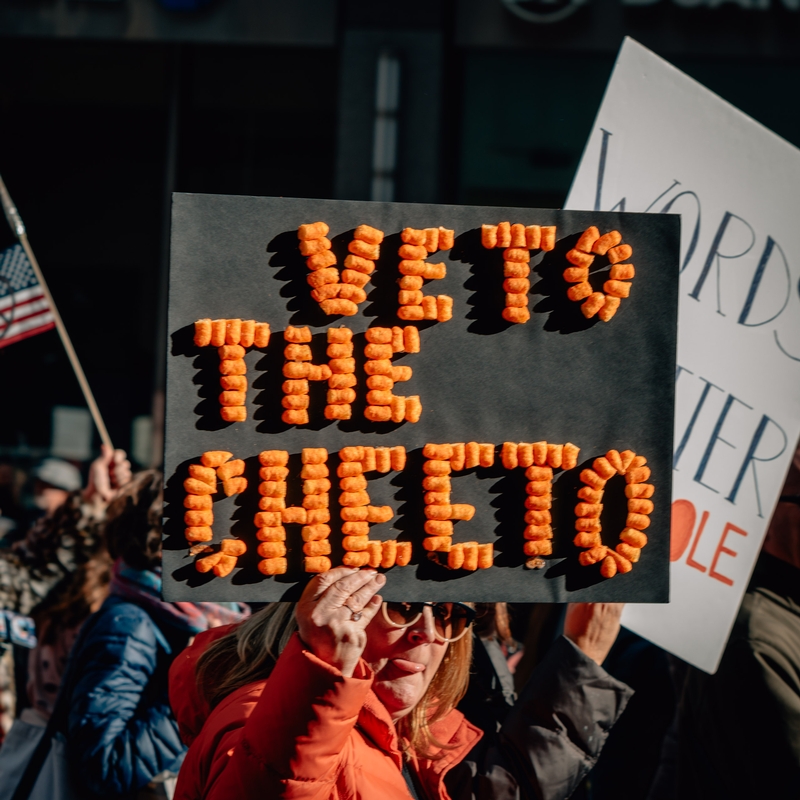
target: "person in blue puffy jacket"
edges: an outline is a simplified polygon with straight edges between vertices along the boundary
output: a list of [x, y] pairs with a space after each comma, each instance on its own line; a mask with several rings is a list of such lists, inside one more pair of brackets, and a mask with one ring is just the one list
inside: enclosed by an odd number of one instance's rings
[[171, 796], [170, 786], [186, 752], [168, 701], [168, 670], [173, 660], [189, 642], [193, 635], [210, 627], [241, 620], [247, 611], [238, 605], [203, 603], [168, 603], [161, 600], [161, 522], [163, 499], [161, 474], [152, 470], [137, 474], [110, 506], [105, 533], [109, 552], [115, 560], [109, 596], [95, 616], [86, 623], [87, 631], [71, 655], [73, 679], [70, 684], [67, 741], [76, 794], [82, 798], [135, 798]]

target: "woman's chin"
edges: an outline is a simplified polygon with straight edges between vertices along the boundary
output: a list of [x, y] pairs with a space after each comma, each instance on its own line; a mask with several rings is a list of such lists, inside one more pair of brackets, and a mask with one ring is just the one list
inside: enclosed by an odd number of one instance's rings
[[376, 681], [373, 687], [374, 692], [388, 710], [391, 717], [396, 720], [410, 713], [422, 697], [426, 687], [421, 675], [409, 675], [401, 678], [397, 678], [390, 681]]

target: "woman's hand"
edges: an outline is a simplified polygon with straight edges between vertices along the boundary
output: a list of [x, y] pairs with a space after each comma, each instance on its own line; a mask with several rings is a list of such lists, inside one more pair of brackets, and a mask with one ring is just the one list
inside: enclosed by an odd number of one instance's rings
[[98, 501], [108, 504], [114, 497], [118, 489], [127, 484], [132, 478], [131, 466], [124, 450], [115, 450], [102, 443], [100, 456], [92, 462], [89, 471], [87, 487], [84, 491], [84, 498], [87, 502]]
[[620, 628], [620, 619], [624, 603], [570, 603], [567, 609], [564, 627], [564, 635], [599, 665], [603, 663], [616, 639]]
[[367, 637], [365, 629], [380, 608], [382, 599], [377, 593], [386, 581], [385, 576], [370, 569], [362, 570], [344, 567], [337, 567], [312, 579], [307, 586], [297, 606], [296, 615], [300, 637], [310, 650], [322, 660], [340, 670], [345, 677], [351, 677], [366, 645]]

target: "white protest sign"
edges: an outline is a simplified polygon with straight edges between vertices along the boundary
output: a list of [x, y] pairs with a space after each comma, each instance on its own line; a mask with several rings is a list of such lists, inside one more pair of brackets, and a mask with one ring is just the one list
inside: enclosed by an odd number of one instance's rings
[[[800, 151], [631, 39], [624, 41], [566, 204], [565, 208], [682, 214], [682, 235], [671, 547], [671, 602], [664, 605], [631, 604], [624, 609], [624, 626], [702, 669], [714, 673], [721, 657], [794, 452], [800, 428]], [[665, 536], [667, 531], [651, 531], [650, 536]]]

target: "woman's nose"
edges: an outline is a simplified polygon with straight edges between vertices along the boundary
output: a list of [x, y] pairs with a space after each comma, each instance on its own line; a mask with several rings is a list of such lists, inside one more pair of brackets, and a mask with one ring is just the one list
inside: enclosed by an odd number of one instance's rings
[[436, 641], [436, 632], [434, 619], [431, 607], [424, 607], [422, 615], [418, 621], [410, 627], [409, 636], [415, 644], [432, 643]]

